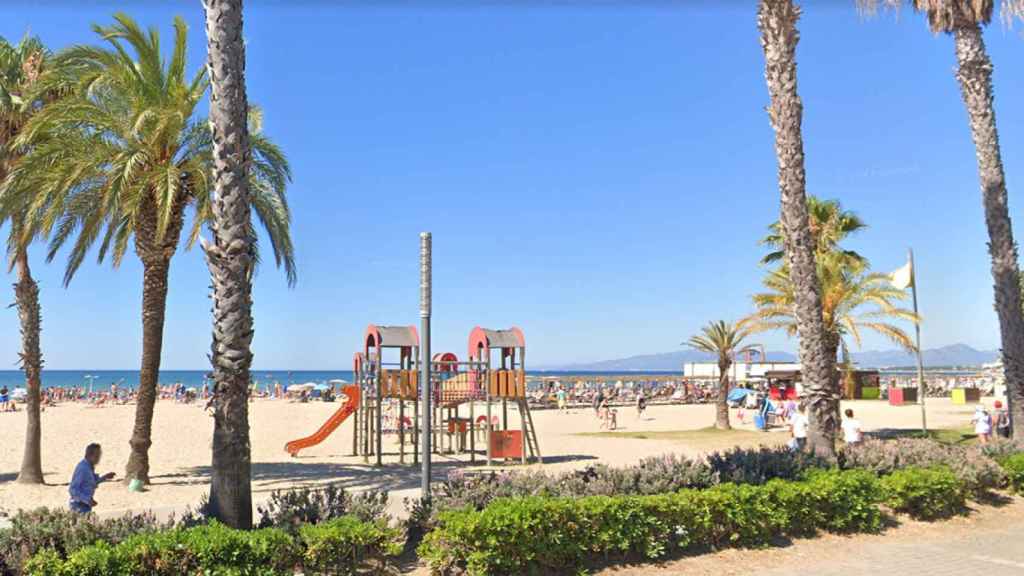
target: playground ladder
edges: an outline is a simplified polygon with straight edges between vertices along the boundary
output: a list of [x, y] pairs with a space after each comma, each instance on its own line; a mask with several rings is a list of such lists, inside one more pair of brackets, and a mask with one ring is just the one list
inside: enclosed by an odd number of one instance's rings
[[527, 400], [524, 398], [518, 398], [518, 406], [522, 416], [525, 441], [531, 457], [535, 457], [539, 463], [544, 463], [539, 449], [539, 444], [537, 439], [536, 432]]

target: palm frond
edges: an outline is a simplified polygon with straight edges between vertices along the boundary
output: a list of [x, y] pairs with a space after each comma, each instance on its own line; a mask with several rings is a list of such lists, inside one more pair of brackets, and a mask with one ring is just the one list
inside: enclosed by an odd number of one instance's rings
[[[156, 28], [145, 30], [129, 17], [118, 12], [111, 24], [93, 26], [102, 46], [75, 45], [54, 55], [38, 85], [62, 96], [33, 113], [15, 137], [15, 143], [24, 153], [0, 187], [0, 223], [6, 210], [22, 209], [26, 214], [17, 239], [46, 238], [49, 259], [68, 249], [65, 281], [71, 280], [91, 248], [98, 245], [97, 258], [119, 264], [129, 248], [165, 251], [177, 243], [191, 207], [192, 228], [188, 231], [187, 246], [191, 246], [212, 217], [212, 139], [207, 121], [195, 115], [209, 85], [204, 66], [189, 77], [187, 69], [187, 27], [182, 19], [176, 18], [169, 60], [163, 57], [160, 34]], [[267, 232], [277, 265], [285, 270], [290, 285], [295, 283], [296, 271], [286, 190], [291, 180], [291, 171], [283, 151], [261, 132], [262, 114], [256, 109], [251, 117], [253, 153], [249, 177], [254, 218]], [[0, 103], [14, 100], [10, 91], [0, 91]], [[155, 222], [155, 237], [140, 239], [139, 234], [150, 234], [149, 222]], [[0, 81], [4, 71], [4, 48], [0, 44]]]

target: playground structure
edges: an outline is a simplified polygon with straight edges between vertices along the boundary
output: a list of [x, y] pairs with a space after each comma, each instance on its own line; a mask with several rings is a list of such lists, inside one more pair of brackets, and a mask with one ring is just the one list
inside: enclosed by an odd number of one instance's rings
[[[430, 429], [432, 453], [468, 452], [470, 461], [475, 463], [478, 455], [477, 440], [483, 440], [488, 465], [497, 459], [518, 460], [525, 464], [531, 458], [543, 462], [526, 397], [525, 340], [521, 329], [493, 330], [476, 327], [470, 332], [468, 360], [461, 360], [451, 351], [433, 354], [430, 367], [431, 423]], [[301, 450], [322, 442], [350, 418], [354, 424], [352, 455], [361, 455], [367, 463], [372, 455], [376, 465], [382, 465], [384, 453], [383, 436], [393, 434], [397, 436], [399, 462], [405, 464], [410, 442], [413, 464], [420, 461], [420, 443], [416, 441], [422, 429], [419, 336], [414, 326], [380, 326], [371, 324], [366, 329], [362, 350], [353, 356], [354, 383], [342, 390], [348, 401], [313, 435], [287, 443], [286, 450], [295, 457]], [[520, 416], [520, 429], [510, 429], [509, 401], [515, 402]], [[501, 418], [495, 413], [495, 403], [499, 402]]]

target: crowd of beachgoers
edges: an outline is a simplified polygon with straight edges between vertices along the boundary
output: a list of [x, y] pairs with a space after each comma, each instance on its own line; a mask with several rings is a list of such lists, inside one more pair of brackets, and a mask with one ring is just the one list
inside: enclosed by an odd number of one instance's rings
[[[646, 403], [697, 404], [714, 402], [717, 394], [717, 380], [680, 378], [634, 379], [600, 377], [589, 375], [585, 377], [543, 377], [530, 380], [530, 400], [535, 405], [553, 407], [561, 403], [571, 406], [591, 406], [599, 396], [610, 405], [633, 405], [641, 395]], [[98, 407], [114, 404], [129, 404], [135, 401], [138, 388], [115, 382], [102, 386], [82, 385], [45, 388], [42, 392], [43, 408], [69, 402]], [[342, 379], [322, 383], [284, 384], [278, 381], [251, 385], [252, 399], [302, 401], [332, 401], [341, 394]], [[954, 388], [978, 388], [984, 396], [994, 393], [994, 382], [985, 376], [928, 374], [926, 380], [928, 397], [947, 397]], [[213, 395], [211, 382], [206, 381], [200, 386], [187, 386], [182, 383], [160, 384], [157, 399], [211, 407]], [[4, 385], [0, 390], [0, 412], [17, 410], [17, 403], [24, 402], [24, 388], [10, 390]], [[916, 387], [916, 374], [886, 375], [882, 380], [881, 396], [884, 400], [887, 386]], [[767, 383], [739, 383], [761, 392], [767, 392]]]

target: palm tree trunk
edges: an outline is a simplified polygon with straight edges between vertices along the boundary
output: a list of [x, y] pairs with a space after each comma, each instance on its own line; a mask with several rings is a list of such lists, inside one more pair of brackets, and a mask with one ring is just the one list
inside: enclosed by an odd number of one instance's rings
[[[137, 479], [149, 484], [149, 467], [148, 451], [152, 443], [151, 435], [161, 359], [170, 259], [162, 255], [152, 256], [152, 250], [140, 251], [142, 256], [144, 281], [143, 290], [142, 319], [143, 323], [142, 356], [136, 402], [135, 421], [130, 442], [131, 450], [125, 473], [126, 481]], [[137, 238], [137, 242], [146, 243], [148, 234], [142, 234], [143, 238]]]
[[244, 73], [245, 62], [241, 0], [204, 0], [208, 42], [208, 67], [211, 84], [210, 118], [213, 135], [214, 181], [216, 197], [213, 203], [212, 244], [205, 246], [213, 287], [213, 337], [211, 358], [218, 401], [215, 411], [210, 502], [212, 513], [224, 523], [237, 528], [250, 528], [252, 523], [251, 464], [248, 413], [249, 372], [252, 360], [251, 345], [253, 334], [251, 283], [254, 261], [248, 181], [248, 168], [251, 156], [247, 122], [248, 109]]
[[26, 378], [27, 400], [26, 408], [27, 416], [26, 434], [22, 465], [17, 480], [22, 483], [40, 484], [44, 481], [41, 466], [41, 426], [40, 417], [42, 356], [40, 348], [41, 315], [38, 297], [38, 286], [32, 277], [26, 249], [20, 248], [14, 256], [18, 274], [18, 281], [14, 286], [21, 329], [22, 345], [20, 360]]
[[731, 361], [720, 361], [718, 366], [720, 371], [716, 418], [716, 428], [722, 430], [728, 430], [732, 428], [729, 419], [728, 401], [729, 385], [730, 381], [728, 372], [731, 365]]
[[956, 74], [969, 118], [972, 137], [975, 145], [986, 223], [989, 236], [989, 252], [992, 260], [991, 269], [994, 282], [995, 307], [999, 321], [1002, 345], [1002, 355], [1008, 394], [1010, 395], [1015, 438], [1024, 440], [1024, 318], [1022, 314], [1017, 255], [1008, 208], [1008, 198], [996, 123], [991, 76], [992, 68], [979, 25], [957, 27], [954, 34], [958, 70]]
[[758, 21], [765, 58], [765, 75], [770, 96], [769, 114], [775, 137], [781, 205], [780, 220], [784, 231], [786, 260], [794, 287], [795, 311], [803, 378], [809, 409], [809, 445], [815, 452], [828, 457], [834, 455], [836, 426], [833, 389], [835, 357], [828, 355], [814, 252], [815, 245], [810, 230], [806, 203], [804, 155], [801, 129], [802, 103], [797, 91], [797, 76], [795, 52], [799, 37], [796, 25], [801, 11], [792, 0], [760, 0]]

